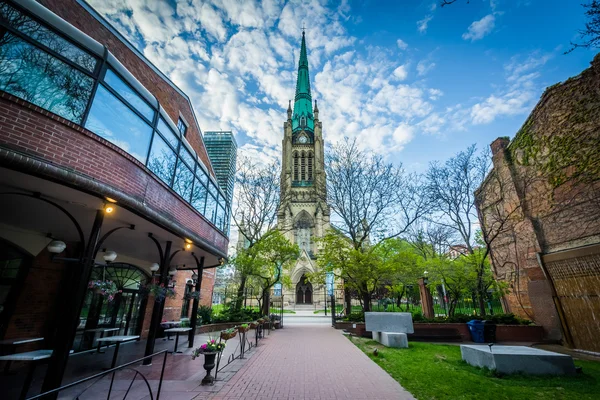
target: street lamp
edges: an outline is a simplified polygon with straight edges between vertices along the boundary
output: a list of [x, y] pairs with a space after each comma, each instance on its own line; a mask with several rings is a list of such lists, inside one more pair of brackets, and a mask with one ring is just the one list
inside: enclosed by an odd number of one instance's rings
[[113, 251], [107, 251], [105, 250], [103, 257], [104, 261], [107, 263], [113, 262], [117, 257], [117, 253]]

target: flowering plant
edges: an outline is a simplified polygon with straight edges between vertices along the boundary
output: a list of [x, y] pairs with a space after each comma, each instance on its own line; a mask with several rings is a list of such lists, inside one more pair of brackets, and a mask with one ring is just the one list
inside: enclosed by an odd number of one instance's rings
[[193, 360], [197, 357], [202, 354], [209, 353], [222, 352], [226, 345], [224, 342], [218, 342], [214, 339], [210, 339], [199, 347], [193, 350], [191, 355]]
[[140, 290], [145, 293], [154, 295], [156, 301], [159, 302], [163, 300], [167, 297], [171, 298], [175, 298], [176, 293], [174, 289], [166, 287], [164, 283], [159, 284], [155, 282], [152, 282], [146, 285], [140, 286]]
[[122, 290], [119, 290], [114, 282], [110, 280], [93, 280], [88, 282], [88, 289], [94, 289], [99, 295], [106, 296], [108, 301], [112, 302], [117, 294], [122, 293]]

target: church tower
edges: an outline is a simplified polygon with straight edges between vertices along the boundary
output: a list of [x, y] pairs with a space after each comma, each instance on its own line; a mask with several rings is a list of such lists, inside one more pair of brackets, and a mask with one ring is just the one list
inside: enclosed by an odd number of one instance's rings
[[285, 301], [298, 304], [322, 304], [325, 299], [324, 286], [322, 282], [310, 282], [305, 275], [316, 270], [316, 256], [318, 249], [314, 239], [323, 236], [329, 227], [330, 210], [326, 202], [326, 178], [324, 168], [324, 146], [317, 102], [312, 103], [305, 35], [303, 31], [293, 109], [290, 101], [287, 112], [287, 120], [284, 124], [284, 135], [282, 143], [281, 199], [278, 213], [278, 227], [287, 238], [301, 248], [301, 254], [291, 273], [292, 288], [284, 291]]

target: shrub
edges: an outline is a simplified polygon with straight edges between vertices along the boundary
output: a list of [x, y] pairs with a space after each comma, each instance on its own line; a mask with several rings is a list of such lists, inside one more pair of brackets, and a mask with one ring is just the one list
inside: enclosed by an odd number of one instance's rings
[[210, 324], [212, 321], [212, 315], [213, 311], [212, 308], [207, 306], [201, 305], [198, 309], [197, 313], [198, 317], [200, 320], [200, 324]]
[[250, 307], [246, 308], [242, 308], [238, 311], [234, 310], [234, 304], [230, 303], [222, 310], [222, 312], [212, 318], [212, 321], [216, 323], [219, 322], [243, 322], [252, 321], [257, 319], [261, 317], [260, 311], [257, 311]]
[[359, 311], [357, 312], [353, 312], [351, 313], [342, 320], [346, 321], [359, 322], [364, 322], [364, 313], [363, 311]]

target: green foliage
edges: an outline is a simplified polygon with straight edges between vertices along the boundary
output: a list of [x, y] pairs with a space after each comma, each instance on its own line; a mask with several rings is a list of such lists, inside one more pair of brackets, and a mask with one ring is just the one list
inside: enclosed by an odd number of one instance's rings
[[363, 311], [359, 311], [357, 312], [353, 312], [351, 313], [343, 319], [344, 321], [359, 322], [364, 322], [364, 313]]
[[212, 323], [227, 322], [244, 322], [251, 321], [255, 320], [261, 316], [261, 312], [255, 309], [250, 307], [244, 308], [237, 310], [235, 308], [235, 302], [231, 302], [226, 305], [219, 314], [212, 316]]
[[[531, 325], [532, 321], [520, 318], [511, 313], [506, 314], [499, 314], [489, 315], [484, 317], [464, 314], [456, 314], [452, 316], [444, 317], [436, 317], [432, 319], [427, 319], [423, 318], [418, 322], [437, 323], [465, 323], [472, 320], [481, 320], [490, 321], [496, 324], [503, 325]], [[414, 316], [413, 319], [415, 321]]]
[[[360, 338], [351, 338], [352, 342], [387, 372], [417, 399], [453, 400], [457, 399], [468, 400], [496, 399], [501, 400], [527, 400], [536, 399], [585, 400], [597, 399], [600, 392], [600, 363], [593, 361], [574, 360], [576, 365], [582, 367], [583, 373], [568, 377], [515, 375], [499, 377], [491, 371], [470, 366], [462, 360], [459, 346], [411, 342], [408, 349], [387, 348], [374, 341]], [[374, 348], [378, 348], [378, 356], [373, 355]]]
[[210, 306], [199, 305], [197, 315], [200, 321], [198, 322], [201, 324], [209, 324], [212, 322], [212, 318], [213, 310]]

